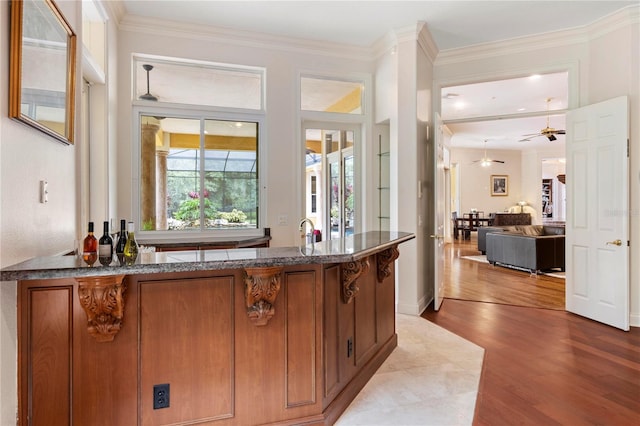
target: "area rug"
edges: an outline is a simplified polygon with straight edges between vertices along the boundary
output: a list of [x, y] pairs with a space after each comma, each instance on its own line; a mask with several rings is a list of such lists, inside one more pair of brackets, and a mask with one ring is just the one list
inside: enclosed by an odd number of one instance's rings
[[[551, 271], [543, 271], [539, 273], [542, 275], [549, 276], [562, 279], [565, 279], [565, 272], [557, 270]], [[481, 263], [489, 263], [487, 260], [486, 255], [475, 255], [471, 256], [463, 256], [460, 258], [473, 261]], [[501, 265], [513, 269], [520, 270], [524, 272], [529, 272], [527, 269], [515, 267], [507, 265]]]

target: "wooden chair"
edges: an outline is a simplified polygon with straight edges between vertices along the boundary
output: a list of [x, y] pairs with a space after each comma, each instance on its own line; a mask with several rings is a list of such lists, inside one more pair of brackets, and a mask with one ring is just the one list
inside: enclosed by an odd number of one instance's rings
[[477, 222], [478, 217], [478, 213], [464, 213], [463, 215], [462, 228], [462, 232], [465, 240], [470, 240], [470, 233], [477, 230], [478, 220]]

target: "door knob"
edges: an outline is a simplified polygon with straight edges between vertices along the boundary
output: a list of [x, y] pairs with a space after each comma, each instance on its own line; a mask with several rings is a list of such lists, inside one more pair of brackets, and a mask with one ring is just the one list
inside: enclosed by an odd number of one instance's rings
[[617, 239], [617, 240], [605, 243], [607, 244], [605, 245], [611, 245], [609, 244], [613, 245], [620, 246], [622, 245], [622, 241], [619, 239]]
[[445, 237], [441, 235], [430, 235], [430, 238], [437, 239], [442, 239]]

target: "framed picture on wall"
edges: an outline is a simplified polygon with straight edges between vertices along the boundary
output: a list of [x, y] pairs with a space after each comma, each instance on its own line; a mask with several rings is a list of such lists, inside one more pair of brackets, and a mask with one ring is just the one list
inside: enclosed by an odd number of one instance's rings
[[491, 192], [491, 196], [508, 196], [508, 175], [491, 175], [491, 180], [490, 184]]

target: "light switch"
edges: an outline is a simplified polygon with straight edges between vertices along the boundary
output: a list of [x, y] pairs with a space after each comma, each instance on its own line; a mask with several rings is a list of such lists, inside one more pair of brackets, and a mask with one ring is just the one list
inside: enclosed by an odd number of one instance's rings
[[40, 203], [47, 203], [48, 201], [48, 182], [44, 180], [40, 180]]

